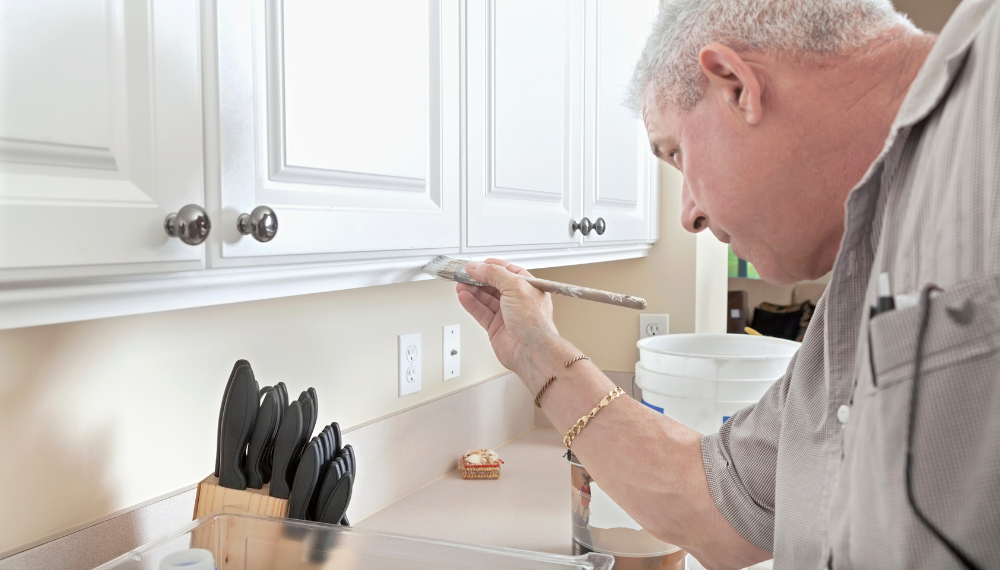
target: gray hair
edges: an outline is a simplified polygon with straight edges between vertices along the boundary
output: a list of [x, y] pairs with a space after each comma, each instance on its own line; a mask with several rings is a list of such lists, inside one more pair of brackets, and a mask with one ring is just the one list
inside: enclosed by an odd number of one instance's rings
[[895, 11], [890, 0], [668, 0], [663, 3], [629, 85], [626, 106], [641, 114], [646, 89], [653, 85], [657, 104], [674, 104], [687, 111], [702, 97], [705, 81], [699, 62], [699, 53], [705, 45], [721, 43], [737, 51], [768, 52], [802, 61], [846, 54], [865, 47], [887, 30], [902, 27], [912, 33], [918, 31], [906, 16]]

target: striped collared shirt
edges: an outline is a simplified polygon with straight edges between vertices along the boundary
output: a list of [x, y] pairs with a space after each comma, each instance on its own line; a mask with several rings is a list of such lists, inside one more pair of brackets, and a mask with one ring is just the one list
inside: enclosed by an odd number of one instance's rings
[[1000, 31], [1000, 7], [995, 0], [965, 0], [944, 28], [905, 97], [882, 152], [846, 201], [845, 231], [828, 289], [818, 305], [804, 341], [788, 371], [758, 403], [734, 415], [718, 433], [702, 438], [703, 460], [713, 501], [738, 532], [758, 547], [773, 551], [775, 569], [960, 568], [959, 562], [916, 516], [906, 495], [905, 463], [921, 306], [906, 306], [872, 317], [878, 274], [888, 272], [894, 294], [915, 294], [931, 283], [944, 290], [930, 301], [913, 432], [912, 457], [912, 499], [932, 524], [984, 569], [1000, 564]]

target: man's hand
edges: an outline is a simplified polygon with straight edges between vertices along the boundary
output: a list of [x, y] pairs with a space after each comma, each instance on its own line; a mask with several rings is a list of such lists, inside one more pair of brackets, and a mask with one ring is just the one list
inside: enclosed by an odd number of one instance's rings
[[515, 372], [530, 356], [530, 351], [559, 335], [552, 319], [553, 308], [550, 295], [535, 288], [513, 274], [531, 276], [527, 270], [502, 260], [490, 258], [483, 263], [469, 262], [465, 269], [473, 279], [491, 285], [487, 288], [460, 283], [456, 287], [460, 303], [488, 333], [493, 348], [502, 365]]

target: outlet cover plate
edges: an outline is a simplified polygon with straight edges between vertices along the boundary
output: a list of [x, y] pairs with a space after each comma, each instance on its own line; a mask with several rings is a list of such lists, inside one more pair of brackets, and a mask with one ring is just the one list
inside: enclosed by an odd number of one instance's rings
[[412, 333], [398, 336], [398, 340], [399, 398], [421, 391], [422, 368], [421, 333]]
[[640, 333], [640, 339], [652, 336], [656, 336], [665, 334], [669, 334], [669, 314], [650, 314], [640, 313], [639, 317]]
[[460, 376], [461, 372], [461, 334], [460, 325], [443, 326], [443, 337], [442, 341], [443, 353], [442, 361], [443, 363], [443, 380], [446, 381]]

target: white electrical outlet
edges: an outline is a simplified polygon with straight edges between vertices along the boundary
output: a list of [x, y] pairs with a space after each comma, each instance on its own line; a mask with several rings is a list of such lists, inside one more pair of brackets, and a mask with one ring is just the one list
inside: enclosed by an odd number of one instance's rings
[[460, 325], [456, 325], [444, 326], [442, 343], [443, 349], [443, 380], [446, 381], [458, 377], [461, 373], [461, 338]]
[[421, 391], [421, 372], [422, 368], [421, 345], [421, 333], [398, 335], [398, 343], [399, 397], [401, 397]]
[[640, 338], [669, 334], [669, 314], [648, 314], [640, 313], [639, 317], [640, 333]]

